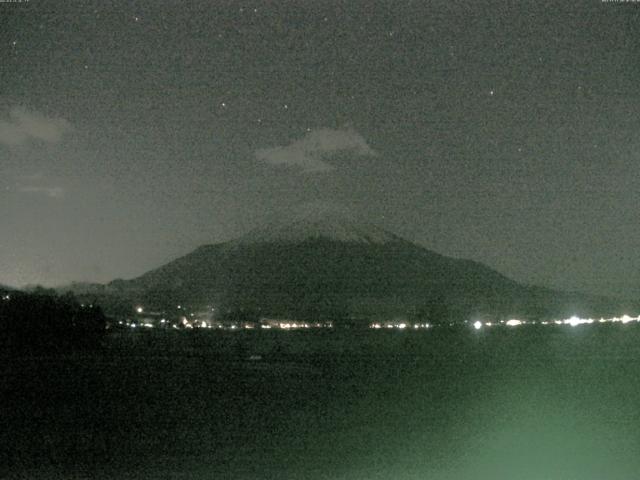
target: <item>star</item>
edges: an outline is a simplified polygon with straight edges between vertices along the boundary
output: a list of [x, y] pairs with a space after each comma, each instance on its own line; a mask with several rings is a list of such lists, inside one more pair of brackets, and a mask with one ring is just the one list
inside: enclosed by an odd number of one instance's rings
[[495, 92], [494, 90], [490, 90], [489, 93], [490, 96], [493, 96]]

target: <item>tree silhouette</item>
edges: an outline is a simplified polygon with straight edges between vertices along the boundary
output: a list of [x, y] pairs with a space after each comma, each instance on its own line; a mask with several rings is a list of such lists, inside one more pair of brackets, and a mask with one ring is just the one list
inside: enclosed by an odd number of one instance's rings
[[37, 288], [31, 293], [13, 291], [2, 293], [0, 301], [0, 332], [5, 346], [13, 349], [43, 352], [61, 352], [76, 348], [96, 348], [106, 332], [106, 319], [100, 307], [92, 305], [82, 305], [70, 294], [59, 296], [46, 289]]

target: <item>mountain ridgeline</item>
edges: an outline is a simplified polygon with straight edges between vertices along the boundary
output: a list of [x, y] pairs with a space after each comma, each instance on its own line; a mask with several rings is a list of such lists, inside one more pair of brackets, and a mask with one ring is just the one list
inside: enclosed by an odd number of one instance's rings
[[249, 318], [272, 317], [311, 320], [363, 321], [398, 319], [433, 322], [455, 322], [473, 318], [527, 318], [538, 319], [563, 318], [573, 315], [596, 316], [617, 315], [632, 307], [617, 300], [575, 293], [561, 292], [545, 288], [522, 285], [477, 262], [452, 258], [438, 254], [374, 226], [333, 218], [303, 219], [252, 231], [239, 239], [219, 244], [203, 246], [188, 254], [132, 280], [116, 280], [106, 287], [111, 294], [160, 309], [175, 308], [175, 304], [214, 305], [221, 315], [241, 314]]

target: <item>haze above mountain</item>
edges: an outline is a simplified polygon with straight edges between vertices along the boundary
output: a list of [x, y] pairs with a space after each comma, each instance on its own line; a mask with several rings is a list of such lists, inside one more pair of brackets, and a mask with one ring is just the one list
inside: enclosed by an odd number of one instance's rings
[[300, 242], [311, 239], [323, 239], [338, 242], [352, 242], [366, 244], [384, 244], [390, 242], [404, 241], [399, 237], [372, 224], [360, 221], [347, 214], [333, 211], [322, 211], [311, 213], [300, 213], [288, 219], [282, 219], [274, 221], [265, 226], [258, 227], [230, 243], [240, 245], [246, 245], [254, 243], [268, 243], [272, 242], [289, 243]]

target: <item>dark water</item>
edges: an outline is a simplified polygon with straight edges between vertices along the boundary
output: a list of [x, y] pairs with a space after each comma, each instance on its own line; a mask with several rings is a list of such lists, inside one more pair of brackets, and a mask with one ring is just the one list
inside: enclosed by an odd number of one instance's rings
[[104, 353], [55, 359], [5, 359], [2, 367], [0, 444], [1, 478], [236, 479], [581, 479], [636, 479], [640, 468], [640, 327], [635, 325], [495, 329], [491, 331], [449, 330], [418, 332], [208, 332], [197, 335], [141, 334], [110, 338]]

